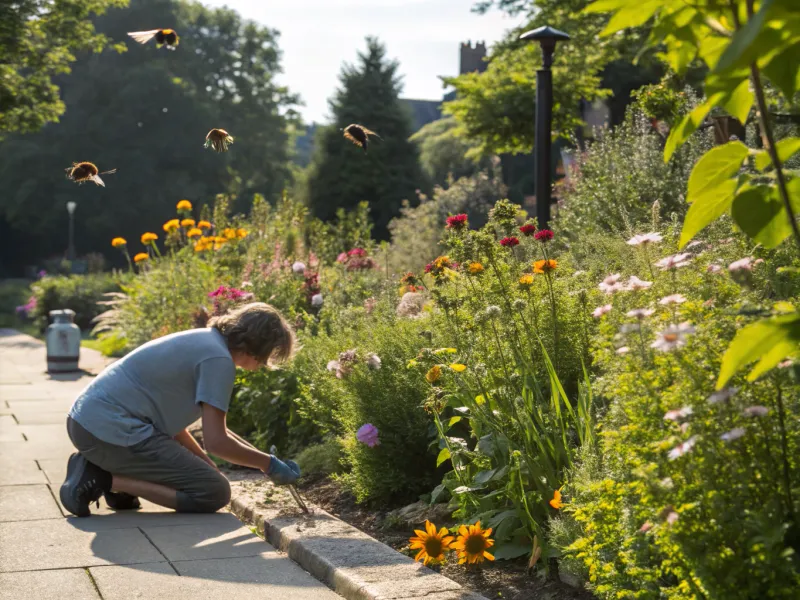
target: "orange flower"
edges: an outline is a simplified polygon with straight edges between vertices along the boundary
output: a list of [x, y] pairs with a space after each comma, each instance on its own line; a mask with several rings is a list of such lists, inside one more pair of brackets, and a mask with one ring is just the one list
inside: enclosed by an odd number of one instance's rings
[[202, 236], [203, 233], [201, 229], [194, 227], [189, 229], [187, 233], [187, 237], [192, 238], [200, 236]]
[[237, 237], [237, 234], [235, 229], [231, 228], [227, 228], [223, 230], [223, 236], [228, 239], [233, 239]]
[[141, 237], [141, 243], [145, 245], [147, 245], [151, 243], [157, 241], [158, 237], [155, 233], [149, 232], [145, 232]]
[[202, 237], [195, 243], [194, 248], [194, 252], [200, 252], [208, 250], [213, 244], [212, 238]]
[[533, 275], [529, 274], [526, 274], [519, 278], [519, 284], [524, 287], [529, 287], [533, 285], [534, 283], [534, 279]]
[[203, 220], [202, 220], [197, 223], [197, 227], [201, 229], [210, 229], [212, 226], [210, 222]]
[[482, 264], [478, 262], [471, 262], [468, 266], [468, 272], [473, 275], [477, 275], [484, 271], [484, 268]]
[[420, 550], [415, 557], [415, 561], [423, 560], [425, 565], [431, 563], [444, 561], [444, 552], [449, 550], [454, 538], [448, 535], [448, 530], [444, 527], [437, 532], [435, 525], [426, 519], [425, 524], [425, 531], [419, 530], [414, 530], [417, 536], [410, 538], [410, 549]]
[[195, 220], [190, 218], [187, 218], [180, 221], [180, 225], [183, 227], [187, 228], [191, 228], [195, 226]]
[[146, 253], [139, 253], [134, 256], [133, 260], [137, 263], [148, 260], [149, 258], [148, 254]]
[[554, 491], [553, 499], [550, 500], [549, 503], [555, 510], [559, 510], [563, 507], [561, 489], [563, 489], [563, 485], [562, 487]]
[[121, 237], [117, 237], [112, 239], [111, 245], [115, 248], [124, 247], [127, 243], [125, 239]]
[[247, 236], [248, 232], [244, 229], [240, 228], [236, 230], [236, 233], [237, 237], [241, 239]]
[[180, 226], [180, 221], [177, 219], [172, 219], [163, 224], [163, 228], [165, 232], [169, 232], [177, 230]]
[[179, 201], [176, 206], [177, 210], [190, 210], [192, 209], [192, 205], [190, 201], [184, 199], [184, 200]]
[[468, 527], [463, 525], [459, 528], [457, 541], [450, 547], [458, 552], [459, 564], [475, 564], [486, 560], [494, 561], [494, 556], [486, 550], [494, 545], [494, 540], [490, 539], [492, 528], [484, 530], [481, 527], [481, 523], [479, 520], [477, 523]]
[[549, 273], [557, 268], [557, 260], [548, 259], [546, 260], [539, 260], [534, 263], [534, 273], [541, 274]]

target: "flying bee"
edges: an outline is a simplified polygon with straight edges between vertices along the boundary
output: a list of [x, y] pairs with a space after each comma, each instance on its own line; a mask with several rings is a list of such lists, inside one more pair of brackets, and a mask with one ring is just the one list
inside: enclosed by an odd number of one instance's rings
[[222, 129], [213, 129], [208, 132], [204, 146], [206, 148], [210, 147], [217, 152], [227, 152], [229, 145], [233, 143], [234, 139], [233, 137], [229, 135], [227, 131]]
[[104, 187], [106, 186], [100, 177], [103, 174], [112, 174], [116, 172], [115, 169], [100, 173], [96, 165], [90, 162], [84, 161], [85, 162], [73, 163], [72, 167], [65, 169], [68, 178], [78, 183], [83, 183], [87, 181], [92, 181], [97, 185]]
[[132, 32], [127, 34], [140, 44], [145, 44], [155, 37], [157, 47], [160, 48], [163, 46], [170, 50], [175, 50], [179, 43], [179, 35], [172, 29], [157, 29], [148, 31]]
[[378, 134], [358, 124], [350, 124], [345, 128], [339, 130], [344, 132], [344, 137], [363, 149], [366, 153], [368, 148], [369, 140], [369, 136], [372, 135], [382, 139]]

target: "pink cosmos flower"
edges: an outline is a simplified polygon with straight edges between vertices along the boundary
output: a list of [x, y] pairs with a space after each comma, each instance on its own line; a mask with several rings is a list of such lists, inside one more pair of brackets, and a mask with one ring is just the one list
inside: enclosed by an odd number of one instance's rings
[[622, 346], [617, 349], [616, 352], [619, 355], [623, 355], [627, 354], [630, 350], [631, 349], [627, 346]]
[[627, 284], [627, 290], [631, 291], [635, 291], [642, 290], [650, 288], [654, 284], [651, 282], [644, 281], [635, 276], [631, 276]]
[[746, 271], [752, 271], [753, 263], [752, 257], [745, 257], [729, 264], [728, 267], [729, 272]]
[[698, 440], [698, 436], [694, 435], [687, 440], [674, 448], [668, 453], [668, 457], [671, 461], [676, 459], [686, 454], [692, 450], [696, 444]]
[[655, 232], [651, 232], [651, 233], [635, 235], [627, 241], [627, 244], [634, 246], [647, 245], [651, 243], [656, 243], [661, 242], [663, 238], [661, 234]]
[[664, 416], [664, 420], [678, 421], [687, 417], [693, 414], [693, 409], [689, 406], [685, 406], [680, 409], [667, 411]]
[[634, 309], [627, 312], [626, 316], [633, 318], [638, 318], [636, 319], [642, 320], [647, 317], [651, 316], [655, 311], [652, 309], [645, 309], [639, 308], [641, 309]]
[[363, 443], [371, 448], [380, 444], [378, 437], [379, 433], [377, 428], [370, 423], [368, 423], [361, 426], [356, 433], [356, 436], [359, 442]]
[[738, 392], [738, 388], [734, 387], [729, 388], [725, 388], [721, 390], [715, 392], [710, 395], [707, 400], [711, 404], [717, 404], [728, 401]]
[[742, 427], [738, 427], [720, 435], [720, 438], [724, 441], [729, 442], [738, 439], [746, 434], [746, 430]]
[[651, 347], [664, 352], [673, 350], [686, 345], [686, 336], [695, 333], [695, 328], [687, 322], [676, 325], [669, 325], [666, 329], [661, 332], [657, 333], [657, 339], [651, 345]]
[[346, 262], [347, 258], [348, 258], [347, 253], [343, 252], [337, 256], [336, 262], [338, 263], [342, 263]]
[[707, 266], [706, 271], [709, 273], [714, 274], [718, 273], [722, 271], [722, 267], [719, 265], [712, 263]]
[[742, 412], [745, 416], [752, 417], [762, 417], [766, 416], [769, 412], [769, 408], [759, 405], [756, 405], [745, 408]]
[[686, 297], [681, 294], [673, 294], [663, 298], [659, 300], [659, 304], [667, 306], [667, 305], [671, 305], [680, 304], [686, 302]]
[[663, 270], [670, 270], [685, 266], [689, 264], [692, 258], [692, 255], [688, 253], [680, 253], [674, 255], [668, 256], [657, 261], [655, 265]]
[[617, 273], [607, 276], [598, 286], [598, 288], [605, 293], [610, 295], [616, 292], [623, 291], [626, 289], [625, 285], [620, 282], [621, 275]]
[[613, 305], [609, 304], [597, 307], [592, 313], [592, 316], [597, 319], [601, 317], [606, 314], [612, 310], [612, 306]]

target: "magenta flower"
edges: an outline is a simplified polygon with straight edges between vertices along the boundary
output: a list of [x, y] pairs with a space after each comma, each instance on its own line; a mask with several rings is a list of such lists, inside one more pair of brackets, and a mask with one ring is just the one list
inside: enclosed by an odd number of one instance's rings
[[539, 231], [534, 235], [534, 239], [538, 241], [545, 242], [549, 241], [553, 239], [554, 235], [553, 231], [545, 229]]
[[450, 216], [446, 218], [446, 229], [460, 230], [466, 227], [468, 223], [468, 218], [466, 214], [460, 214], [456, 215]]
[[504, 247], [512, 247], [516, 246], [520, 243], [518, 238], [513, 236], [509, 236], [511, 237], [506, 237], [500, 240], [500, 245]]
[[536, 227], [532, 224], [526, 224], [520, 227], [519, 226], [519, 231], [524, 235], [528, 237], [533, 236], [536, 232]]
[[347, 253], [343, 252], [337, 256], [336, 262], [338, 263], [342, 263], [346, 262], [347, 258]]
[[380, 444], [378, 437], [378, 429], [370, 423], [368, 423], [361, 426], [356, 433], [356, 436], [359, 442], [366, 444], [370, 448], [374, 447]]
[[361, 248], [354, 248], [347, 252], [347, 256], [350, 257], [363, 257], [367, 254], [365, 250]]

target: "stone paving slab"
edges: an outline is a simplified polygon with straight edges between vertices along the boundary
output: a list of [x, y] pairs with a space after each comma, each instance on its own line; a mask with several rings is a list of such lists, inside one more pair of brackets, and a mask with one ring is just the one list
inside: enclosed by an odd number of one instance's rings
[[13, 441], [24, 441], [25, 439], [22, 434], [22, 431], [16, 420], [13, 416], [5, 415], [0, 415], [0, 442]]
[[[71, 453], [76, 451], [74, 447], [65, 434], [64, 439], [57, 439], [49, 442], [45, 441], [41, 441], [33, 442], [29, 441], [9, 442], [0, 442], [0, 460], [7, 459], [10, 461], [21, 460], [33, 460], [62, 457], [65, 462]], [[2, 472], [0, 472], [0, 485], [6, 484], [3, 478]]]
[[29, 571], [95, 566], [109, 564], [128, 564], [152, 562], [163, 562], [164, 558], [139, 529], [117, 529], [95, 533], [80, 531], [64, 520], [26, 521], [0, 524], [0, 539], [4, 540], [0, 547], [0, 572]]
[[86, 570], [82, 569], [57, 570], [34, 572], [0, 573], [0, 600], [50, 600], [54, 599], [75, 600], [97, 600], [101, 598], [94, 587]]
[[33, 458], [23, 459], [12, 457], [4, 452], [3, 447], [10, 444], [0, 443], [0, 486], [26, 485], [33, 484], [46, 484], [47, 480], [43, 471], [40, 470]]
[[63, 515], [47, 485], [20, 485], [16, 486], [0, 486], [0, 522], [8, 522], [53, 519], [63, 519]]
[[[273, 552], [257, 556], [232, 559], [217, 559], [175, 563], [180, 576], [167, 564], [161, 563], [121, 567], [99, 567], [90, 569], [104, 600], [127, 600], [135, 597], [156, 600], [196, 600], [200, 598], [239, 598], [251, 600], [297, 600], [301, 599], [332, 600], [339, 597], [291, 561]], [[136, 589], [140, 595], [133, 596], [130, 589]]]
[[[72, 516], [67, 513], [67, 520], [77, 529], [88, 532], [97, 532], [118, 529], [139, 528], [149, 536], [152, 529], [164, 527], [187, 526], [194, 526], [203, 530], [218, 521], [232, 517], [229, 513], [204, 514], [198, 513], [178, 513], [166, 508], [158, 506], [142, 499], [142, 509], [138, 510], [116, 512], [107, 508], [101, 498], [99, 511], [93, 504], [91, 518], [81, 518]], [[237, 519], [236, 526], [242, 526]], [[225, 520], [226, 525], [230, 522]]]
[[229, 514], [223, 519], [187, 525], [142, 528], [152, 542], [164, 555], [169, 561], [180, 561], [204, 559], [245, 557], [261, 554], [273, 549], [243, 525], [235, 516]]
[[71, 443], [67, 434], [66, 419], [58, 424], [20, 425], [18, 426], [25, 437], [31, 444], [59, 442]]
[[[29, 425], [60, 424], [65, 427], [67, 416], [67, 410], [60, 409], [56, 411], [45, 411], [37, 410], [26, 407], [25, 408], [13, 411], [13, 416], [20, 425]], [[0, 410], [0, 416], [4, 413]]]
[[0, 386], [0, 400], [9, 401], [48, 399], [52, 399], [52, 391], [41, 386], [26, 385], [22, 384], [20, 385], [4, 385]]
[[33, 412], [41, 413], [46, 412], [63, 412], [65, 415], [73, 403], [73, 398], [47, 398], [49, 399], [27, 400], [12, 400], [6, 401], [6, 406], [13, 412], [17, 411], [30, 413]]

